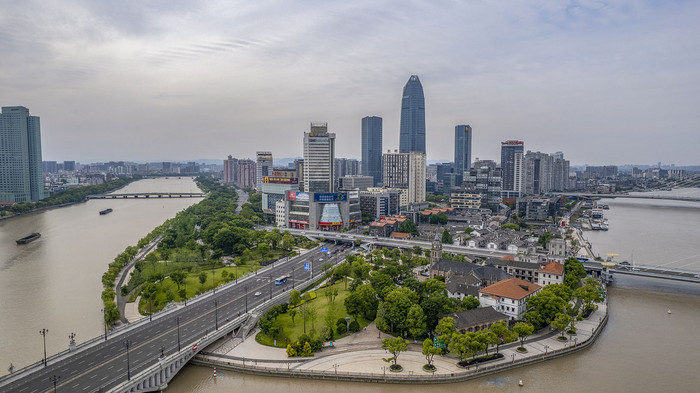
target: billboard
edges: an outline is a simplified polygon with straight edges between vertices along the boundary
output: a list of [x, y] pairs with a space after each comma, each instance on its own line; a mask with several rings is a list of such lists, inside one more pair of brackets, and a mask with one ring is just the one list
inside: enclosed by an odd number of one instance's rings
[[275, 176], [267, 176], [263, 177], [263, 183], [284, 184], [298, 184], [298, 178], [279, 177]]
[[309, 194], [306, 192], [287, 191], [287, 199], [290, 201], [309, 201]]
[[359, 197], [359, 191], [350, 191], [349, 194], [349, 199], [358, 199]]
[[347, 201], [347, 193], [343, 192], [339, 192], [337, 193], [314, 193], [314, 202], [326, 203], [330, 202], [334, 202]]

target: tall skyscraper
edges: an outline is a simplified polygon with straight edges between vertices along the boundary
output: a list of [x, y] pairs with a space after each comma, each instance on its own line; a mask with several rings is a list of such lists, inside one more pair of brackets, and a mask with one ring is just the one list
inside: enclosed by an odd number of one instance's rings
[[471, 168], [471, 158], [472, 136], [472, 128], [468, 125], [457, 125], [455, 128], [455, 154], [454, 158], [455, 166], [455, 172], [461, 176]]
[[225, 183], [232, 184], [236, 183], [237, 179], [237, 174], [238, 160], [229, 155], [227, 159], [223, 161], [224, 165], [223, 179]]
[[273, 166], [273, 156], [271, 152], [263, 151], [257, 151], [256, 154], [256, 191], [262, 191], [263, 177], [269, 176]]
[[524, 190], [527, 195], [534, 195], [548, 192], [553, 189], [553, 157], [545, 153], [527, 151], [524, 157], [524, 165], [525, 173]]
[[509, 140], [501, 143], [501, 155], [502, 183], [503, 191], [512, 192], [509, 196], [517, 195], [512, 193], [518, 193], [522, 192], [523, 161], [524, 147], [524, 142], [516, 140]]
[[335, 192], [334, 170], [335, 156], [335, 133], [328, 133], [327, 127], [327, 123], [311, 123], [310, 132], [304, 134], [303, 158], [304, 162], [303, 168], [304, 174], [303, 179], [305, 192]]
[[40, 118], [36, 116], [30, 116], [28, 108], [20, 106], [2, 107], [0, 114], [0, 201], [15, 202], [24, 202], [37, 201], [44, 198], [44, 186], [42, 168], [41, 139], [40, 130]]
[[387, 153], [383, 155], [383, 187], [405, 189], [407, 194], [407, 203], [424, 202], [426, 197], [426, 154], [419, 152], [412, 152], [408, 153]]
[[422, 85], [417, 75], [412, 75], [404, 87], [402, 99], [400, 126], [400, 141], [399, 146], [400, 152], [407, 153], [413, 151], [417, 151], [426, 154], [426, 148], [425, 98]]
[[362, 138], [361, 175], [373, 176], [374, 186], [378, 186], [382, 180], [382, 125], [383, 121], [381, 117], [373, 116], [367, 116], [362, 119]]
[[238, 161], [237, 172], [236, 177], [237, 185], [242, 188], [251, 188], [255, 187], [256, 175], [256, 162], [248, 159]]

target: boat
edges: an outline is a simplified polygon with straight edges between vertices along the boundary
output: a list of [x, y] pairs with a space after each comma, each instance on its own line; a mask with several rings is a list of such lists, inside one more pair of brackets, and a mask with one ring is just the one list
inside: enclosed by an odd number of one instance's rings
[[602, 209], [592, 209], [591, 213], [591, 217], [594, 218], [599, 218], [597, 219], [603, 218], [603, 214]]
[[17, 244], [26, 244], [35, 240], [41, 237], [41, 234], [39, 233], [33, 233], [29, 235], [24, 237], [17, 240], [16, 241]]
[[112, 208], [108, 208], [108, 209], [103, 210], [98, 213], [101, 215], [105, 215], [110, 213], [114, 210]]

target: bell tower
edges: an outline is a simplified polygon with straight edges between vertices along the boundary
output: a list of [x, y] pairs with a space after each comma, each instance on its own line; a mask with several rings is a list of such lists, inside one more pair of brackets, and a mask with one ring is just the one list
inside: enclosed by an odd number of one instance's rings
[[441, 259], [442, 255], [442, 244], [441, 240], [438, 235], [438, 232], [436, 231], [434, 239], [432, 243], [430, 257], [430, 278], [434, 278], [433, 270], [436, 263]]

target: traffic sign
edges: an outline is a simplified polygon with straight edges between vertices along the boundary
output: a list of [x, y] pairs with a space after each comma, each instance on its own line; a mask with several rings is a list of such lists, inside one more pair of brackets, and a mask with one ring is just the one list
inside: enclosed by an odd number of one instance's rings
[[304, 271], [309, 271], [310, 269], [310, 265], [307, 261], [307, 263], [304, 263]]
[[322, 247], [321, 250], [323, 253], [327, 253], [329, 251], [327, 247]]

